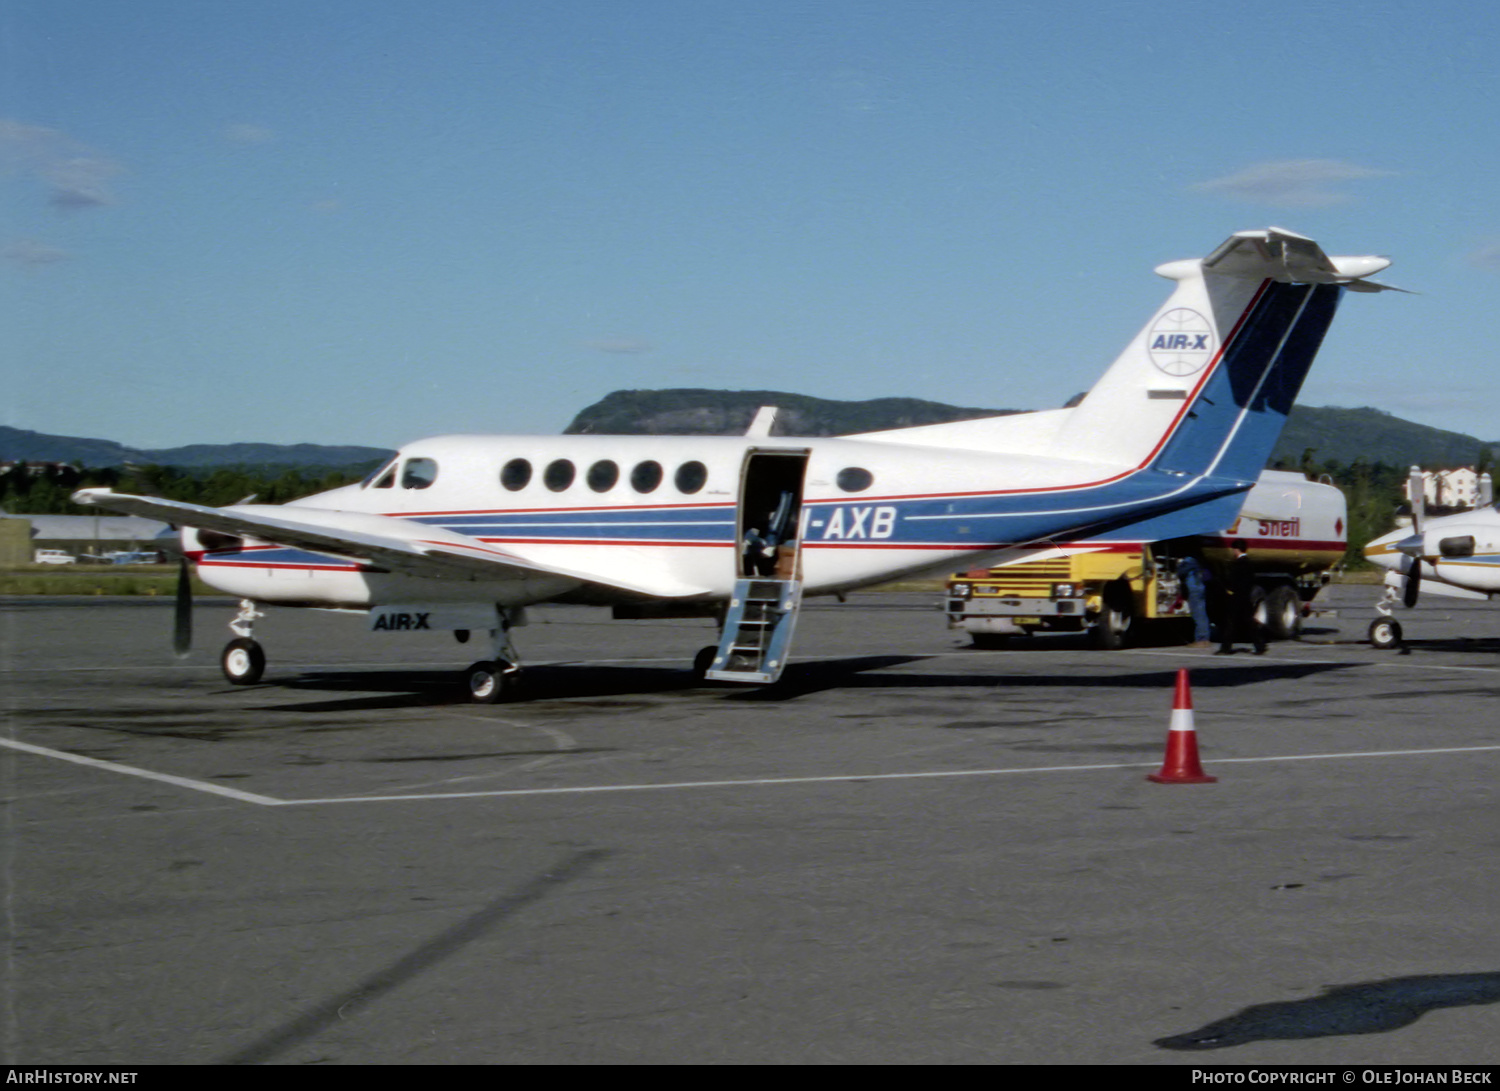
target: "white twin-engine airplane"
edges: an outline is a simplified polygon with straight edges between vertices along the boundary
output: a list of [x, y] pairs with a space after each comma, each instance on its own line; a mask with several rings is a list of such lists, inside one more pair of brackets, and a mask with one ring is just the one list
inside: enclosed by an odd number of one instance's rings
[[[1377, 291], [1385, 287], [1364, 279], [1390, 264], [1380, 257], [1327, 257], [1311, 239], [1275, 228], [1237, 233], [1203, 259], [1167, 263], [1155, 271], [1176, 284], [1172, 294], [1078, 406], [1071, 408], [826, 439], [770, 437], [771, 414], [763, 410], [744, 437], [444, 436], [411, 443], [365, 481], [278, 506], [243, 504], [220, 509], [86, 488], [74, 501], [180, 524], [184, 551], [207, 583], [244, 599], [221, 663], [231, 683], [258, 681], [266, 658], [251, 634], [258, 604], [361, 610], [375, 630], [488, 631], [492, 650], [466, 673], [472, 700], [489, 704], [513, 692], [520, 667], [509, 636], [530, 603], [609, 604], [620, 618], [701, 616], [719, 619], [721, 639], [694, 660], [701, 678], [766, 684], [780, 677], [802, 596], [837, 593], [905, 576], [997, 564], [1015, 549], [1090, 538], [1128, 526], [1141, 541], [1215, 532], [1230, 524], [1266, 461], [1345, 289]], [[178, 645], [184, 650], [191, 609], [180, 598]]]
[[1422, 590], [1442, 596], [1475, 600], [1489, 599], [1500, 592], [1500, 511], [1493, 506], [1493, 490], [1488, 473], [1480, 478], [1479, 505], [1472, 511], [1426, 519], [1422, 472], [1413, 466], [1408, 489], [1412, 506], [1412, 526], [1400, 528], [1370, 542], [1364, 549], [1367, 558], [1386, 570], [1384, 596], [1375, 606], [1380, 615], [1370, 625], [1369, 638], [1377, 648], [1392, 648], [1402, 644], [1402, 625], [1391, 616], [1391, 609], [1398, 601], [1408, 608], [1415, 606]]

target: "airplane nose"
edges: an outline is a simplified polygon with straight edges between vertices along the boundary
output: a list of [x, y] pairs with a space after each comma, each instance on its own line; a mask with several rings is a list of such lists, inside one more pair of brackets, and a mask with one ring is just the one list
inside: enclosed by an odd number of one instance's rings
[[1413, 534], [1393, 544], [1393, 549], [1410, 557], [1420, 559], [1423, 553], [1423, 537], [1419, 534]]

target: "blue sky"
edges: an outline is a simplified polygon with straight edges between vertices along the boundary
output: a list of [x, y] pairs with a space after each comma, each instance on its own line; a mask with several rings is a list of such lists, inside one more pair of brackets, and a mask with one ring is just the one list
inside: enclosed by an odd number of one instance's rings
[[1049, 408], [1087, 388], [1167, 293], [1154, 264], [1205, 254], [1234, 230], [1275, 224], [1313, 236], [1332, 253], [1385, 253], [1396, 263], [1381, 279], [1419, 293], [1349, 296], [1302, 397], [1307, 405], [1373, 405], [1420, 422], [1500, 440], [1500, 395], [1491, 343], [1500, 315], [1500, 8], [1468, 3], [1264, 2], [1254, 5], [960, 2], [380, 2], [0, 0], [0, 424], [151, 446], [240, 441], [394, 444], [441, 432], [558, 432], [582, 406], [617, 388], [782, 389], [835, 399], [908, 395], [986, 407]]

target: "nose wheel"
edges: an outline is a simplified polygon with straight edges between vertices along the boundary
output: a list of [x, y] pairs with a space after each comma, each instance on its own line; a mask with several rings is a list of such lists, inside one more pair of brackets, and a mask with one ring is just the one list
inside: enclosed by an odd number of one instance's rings
[[1399, 622], [1390, 618], [1377, 618], [1371, 625], [1369, 629], [1369, 641], [1376, 649], [1387, 650], [1398, 647], [1402, 642], [1402, 628]]
[[226, 679], [233, 684], [248, 685], [258, 682], [263, 675], [266, 663], [264, 651], [259, 643], [249, 638], [237, 638], [226, 645], [221, 656], [221, 668]]
[[220, 660], [222, 672], [230, 683], [238, 685], [250, 685], [260, 681], [265, 669], [266, 657], [262, 646], [252, 638], [253, 622], [264, 615], [254, 608], [252, 600], [242, 600], [239, 613], [228, 625], [237, 636], [224, 647]]

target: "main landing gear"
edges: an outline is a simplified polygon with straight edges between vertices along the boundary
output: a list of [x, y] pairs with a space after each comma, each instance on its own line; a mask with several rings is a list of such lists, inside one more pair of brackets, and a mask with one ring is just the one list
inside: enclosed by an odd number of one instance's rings
[[239, 614], [230, 623], [231, 630], [236, 633], [236, 638], [226, 645], [221, 655], [221, 668], [227, 680], [232, 684], [249, 685], [258, 682], [264, 673], [266, 658], [261, 645], [252, 638], [253, 620], [265, 616], [254, 609], [254, 603], [249, 599], [241, 601]]
[[490, 631], [492, 646], [492, 659], [480, 661], [471, 665], [465, 673], [469, 695], [472, 702], [482, 704], [493, 704], [515, 699], [520, 685], [521, 668], [519, 656], [514, 647], [510, 635], [511, 625], [521, 623], [517, 612], [499, 608], [498, 627]]
[[[464, 674], [469, 697], [474, 703], [491, 704], [515, 699], [519, 687], [521, 674], [520, 658], [511, 640], [510, 631], [513, 625], [523, 624], [523, 613], [518, 609], [498, 608], [494, 629], [490, 630], [492, 646], [490, 658], [472, 664]], [[266, 665], [264, 648], [253, 638], [253, 622], [265, 615], [255, 609], [255, 604], [249, 599], [241, 601], [239, 612], [229, 626], [236, 636], [222, 650], [220, 664], [225, 678], [234, 685], [253, 685], [262, 679]], [[454, 630], [459, 643], [467, 642], [469, 630]]]

